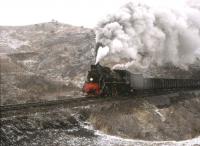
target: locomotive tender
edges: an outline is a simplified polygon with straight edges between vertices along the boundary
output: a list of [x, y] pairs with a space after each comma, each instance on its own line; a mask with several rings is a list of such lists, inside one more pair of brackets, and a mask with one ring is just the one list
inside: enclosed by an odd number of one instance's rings
[[176, 79], [154, 78], [144, 78], [143, 75], [139, 74], [133, 74], [126, 70], [111, 70], [110, 68], [101, 66], [102, 65], [99, 64], [95, 65], [91, 65], [91, 68], [89, 72], [88, 70], [87, 80], [84, 85], [83, 88], [83, 92], [87, 93], [88, 95], [101, 96], [110, 96], [125, 95], [129, 95], [133, 94], [138, 91], [156, 90], [173, 89], [182, 89], [187, 88], [196, 89], [200, 89], [200, 80], [192, 79]]

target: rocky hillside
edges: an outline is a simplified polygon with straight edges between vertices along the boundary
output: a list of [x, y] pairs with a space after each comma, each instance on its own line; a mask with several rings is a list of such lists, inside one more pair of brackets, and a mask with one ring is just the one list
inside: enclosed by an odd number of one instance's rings
[[116, 98], [99, 98], [94, 100], [90, 99], [91, 102], [81, 102], [72, 104], [54, 105], [47, 107], [20, 109], [16, 111], [4, 111], [0, 120], [2, 124], [0, 129], [1, 133], [0, 137], [2, 140], [2, 146], [37, 146], [89, 146], [141, 146], [199, 146], [200, 142], [200, 106], [200, 91], [185, 91], [183, 92], [175, 93], [168, 95], [149, 97], [136, 97], [128, 98], [124, 97]]
[[20, 27], [0, 27], [0, 34], [1, 76], [1, 89], [2, 93], [1, 100], [1, 104], [19, 102], [25, 102], [31, 100], [53, 99], [60, 96], [61, 97], [67, 94], [77, 94], [77, 88], [81, 87], [84, 81], [85, 74], [86, 74], [90, 64], [94, 61], [94, 54], [92, 48], [94, 48], [95, 42], [95, 36], [93, 30], [81, 27], [76, 27], [56, 22], [50, 22], [48, 23], [37, 24], [33, 25]]

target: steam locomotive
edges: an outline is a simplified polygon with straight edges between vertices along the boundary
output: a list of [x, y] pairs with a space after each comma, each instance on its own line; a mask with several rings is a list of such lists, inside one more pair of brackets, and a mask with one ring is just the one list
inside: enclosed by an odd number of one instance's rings
[[110, 68], [101, 66], [102, 65], [98, 64], [96, 65], [91, 65], [91, 67], [90, 71], [88, 71], [87, 79], [83, 87], [83, 92], [87, 94], [87, 95], [100, 96], [109, 96], [126, 95], [130, 95], [136, 93], [134, 92], [149, 90], [155, 90], [174, 89], [182, 89], [187, 88], [200, 89], [200, 80], [190, 79], [176, 79], [154, 78], [144, 78], [143, 75], [139, 74], [133, 74], [126, 70], [111, 70]]

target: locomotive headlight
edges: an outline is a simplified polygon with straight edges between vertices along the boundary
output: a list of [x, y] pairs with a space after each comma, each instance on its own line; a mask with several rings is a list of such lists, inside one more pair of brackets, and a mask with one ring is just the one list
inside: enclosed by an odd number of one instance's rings
[[93, 81], [93, 78], [90, 78], [90, 81]]

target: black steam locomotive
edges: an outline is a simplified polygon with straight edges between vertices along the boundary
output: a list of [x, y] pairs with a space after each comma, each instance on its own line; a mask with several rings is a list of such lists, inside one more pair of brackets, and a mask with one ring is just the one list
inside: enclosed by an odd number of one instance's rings
[[144, 78], [143, 75], [139, 74], [133, 74], [128, 71], [124, 70], [111, 70], [110, 68], [101, 66], [102, 65], [98, 64], [96, 65], [91, 65], [91, 69], [92, 70], [88, 71], [87, 80], [84, 85], [83, 87], [83, 91], [89, 95], [113, 96], [122, 95], [129, 95], [139, 91], [152, 90], [176, 89], [182, 89], [187, 88], [200, 89], [200, 80], [190, 79], [176, 79], [154, 78]]

